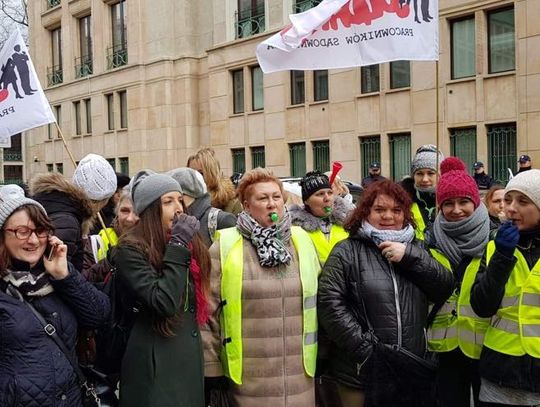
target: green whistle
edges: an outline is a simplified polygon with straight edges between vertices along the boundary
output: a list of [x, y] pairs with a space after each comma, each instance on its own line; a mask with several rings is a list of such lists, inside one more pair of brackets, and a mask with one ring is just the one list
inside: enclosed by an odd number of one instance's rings
[[273, 212], [269, 214], [269, 216], [272, 222], [276, 223], [279, 219], [279, 217], [277, 213]]
[[324, 208], [324, 212], [327, 214], [331, 213], [332, 212], [332, 208], [328, 206], [325, 206]]

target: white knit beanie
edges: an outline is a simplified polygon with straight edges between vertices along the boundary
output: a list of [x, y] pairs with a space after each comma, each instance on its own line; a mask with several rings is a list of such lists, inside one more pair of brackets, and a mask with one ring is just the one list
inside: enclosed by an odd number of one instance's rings
[[117, 180], [115, 171], [109, 163], [102, 156], [94, 154], [87, 154], [79, 163], [73, 175], [73, 180], [74, 184], [83, 189], [88, 197], [93, 200], [98, 201], [110, 198], [116, 192], [117, 186]]
[[540, 170], [536, 169], [533, 169], [516, 174], [510, 181], [509, 181], [505, 189], [505, 193], [512, 191], [516, 191], [520, 192], [528, 197], [537, 207], [540, 211]]
[[0, 228], [2, 228], [9, 217], [20, 207], [26, 205], [33, 205], [37, 207], [47, 216], [46, 211], [42, 205], [36, 201], [25, 197], [23, 189], [15, 185], [6, 185], [0, 189]]

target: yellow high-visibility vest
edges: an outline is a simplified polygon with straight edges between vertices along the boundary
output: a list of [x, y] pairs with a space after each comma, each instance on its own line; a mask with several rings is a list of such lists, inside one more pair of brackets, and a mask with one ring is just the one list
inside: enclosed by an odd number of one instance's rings
[[[242, 340], [242, 309], [243, 261], [243, 239], [235, 227], [217, 231], [216, 237], [220, 243], [220, 257], [222, 270], [221, 287], [221, 295], [223, 307], [221, 314], [221, 327], [224, 340], [221, 355], [221, 361], [224, 373], [228, 377], [236, 384], [242, 384], [243, 351]], [[317, 298], [318, 279], [321, 269], [317, 255], [309, 235], [301, 227], [292, 226], [291, 231], [293, 244], [298, 254], [301, 285], [302, 285], [303, 309], [303, 362], [305, 373], [312, 378], [315, 373], [318, 342], [317, 341], [317, 314], [316, 310]]]
[[421, 213], [420, 208], [416, 202], [412, 202], [414, 203], [411, 206], [411, 210], [416, 226], [415, 230], [415, 234], [416, 238], [420, 240], [424, 240], [425, 239], [425, 235], [424, 235], [426, 227], [423, 217]]
[[[484, 336], [489, 324], [490, 318], [480, 318], [472, 309], [470, 302], [470, 295], [480, 264], [481, 259], [475, 258], [470, 262], [465, 271], [459, 294], [455, 290], [437, 313], [428, 331], [428, 348], [434, 352], [448, 352], [458, 348], [467, 356], [473, 359], [479, 359], [484, 340]], [[439, 250], [430, 249], [436, 260], [446, 268], [451, 270], [450, 262]]]
[[[99, 233], [98, 233], [101, 238], [103, 242], [103, 246], [98, 249], [98, 262], [106, 258], [107, 253], [110, 247], [117, 246], [119, 238], [114, 229], [110, 227], [105, 230], [101, 229]], [[110, 236], [110, 241], [108, 240]]]
[[[492, 319], [485, 336], [484, 346], [501, 353], [513, 356], [522, 356], [526, 354], [536, 358], [540, 358], [540, 260], [530, 269], [522, 253], [516, 248], [514, 255], [517, 261], [505, 286], [505, 292], [497, 313]], [[491, 259], [495, 250], [495, 243], [490, 240], [487, 250], [487, 265]]]
[[348, 232], [341, 226], [333, 224], [330, 230], [330, 235], [328, 241], [323, 233], [320, 229], [312, 232], [308, 232], [309, 236], [310, 236], [317, 251], [319, 260], [322, 266], [324, 265], [331, 251], [336, 244], [341, 241], [345, 239], [349, 236]]

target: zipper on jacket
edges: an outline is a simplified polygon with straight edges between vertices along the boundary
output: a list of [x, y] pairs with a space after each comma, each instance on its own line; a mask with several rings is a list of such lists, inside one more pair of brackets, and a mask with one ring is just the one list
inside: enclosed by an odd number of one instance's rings
[[397, 281], [392, 264], [388, 261], [390, 268], [391, 275], [394, 288], [394, 297], [395, 301], [397, 318], [398, 340], [398, 346], [401, 347], [402, 345], [402, 330], [401, 315], [401, 311], [399, 301], [399, 297]]

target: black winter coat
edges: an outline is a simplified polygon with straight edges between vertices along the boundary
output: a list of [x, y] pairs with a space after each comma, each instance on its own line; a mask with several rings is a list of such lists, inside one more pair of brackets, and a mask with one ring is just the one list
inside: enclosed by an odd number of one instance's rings
[[[512, 356], [498, 352], [487, 347], [483, 347], [480, 360], [480, 375], [488, 380], [501, 386], [527, 390], [533, 392], [540, 393], [540, 360], [529, 355], [517, 356]], [[496, 249], [487, 267], [486, 261], [483, 257], [471, 294], [471, 305], [474, 311], [481, 317], [491, 317], [496, 314], [504, 294], [506, 284], [517, 261], [515, 257], [509, 258]], [[525, 236], [521, 235], [519, 245], [529, 249], [519, 249], [525, 258], [530, 269], [540, 258], [540, 236]]]
[[83, 271], [84, 255], [84, 245], [82, 239], [83, 233], [88, 233], [89, 226], [84, 225], [89, 224], [92, 217], [92, 211], [90, 205], [90, 201], [85, 194], [83, 190], [74, 185], [60, 174], [53, 173], [39, 175], [32, 180], [30, 190], [33, 199], [42, 204], [46, 211], [55, 228], [55, 235], [65, 243], [68, 247], [67, 260], [72, 263], [76, 270]]
[[[44, 331], [43, 327], [27, 305], [2, 290], [0, 294], [0, 407], [78, 407], [81, 402], [81, 391], [75, 374], [68, 360], [55, 343]], [[32, 303], [48, 322], [54, 325], [59, 336], [74, 356], [78, 327], [93, 329], [105, 322], [109, 312], [109, 302], [107, 297], [92, 286], [70, 265], [69, 276], [61, 280], [51, 280], [54, 290], [51, 294], [33, 299]]]
[[405, 348], [420, 356], [424, 355], [426, 347], [425, 329], [429, 302], [441, 302], [450, 296], [454, 284], [453, 275], [435, 260], [424, 247], [422, 242], [415, 240], [407, 245], [404, 257], [399, 263], [391, 263], [382, 256], [380, 249], [360, 232], [336, 245], [324, 266], [319, 282], [318, 297], [318, 311], [319, 321], [333, 343], [330, 353], [329, 374], [345, 385], [363, 389], [366, 382], [366, 373], [362, 366], [371, 354], [374, 339], [368, 331], [366, 315], [373, 326], [376, 339], [386, 344], [400, 344]]

